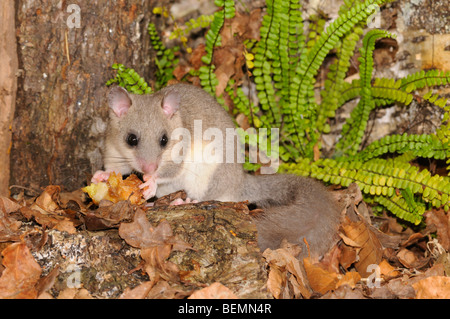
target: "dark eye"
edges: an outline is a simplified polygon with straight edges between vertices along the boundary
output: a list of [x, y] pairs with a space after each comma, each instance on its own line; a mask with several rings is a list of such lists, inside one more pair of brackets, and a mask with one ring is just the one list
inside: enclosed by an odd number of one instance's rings
[[168, 138], [166, 134], [163, 134], [163, 135], [160, 140], [160, 145], [161, 147], [165, 147], [166, 146], [168, 142]]
[[126, 139], [127, 144], [130, 146], [134, 147], [138, 145], [139, 141], [138, 137], [135, 134], [132, 133], [128, 134], [128, 135]]

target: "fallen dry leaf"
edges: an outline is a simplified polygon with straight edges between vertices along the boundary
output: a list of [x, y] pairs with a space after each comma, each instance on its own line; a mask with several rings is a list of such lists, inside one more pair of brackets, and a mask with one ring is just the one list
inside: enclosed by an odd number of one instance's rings
[[352, 243], [344, 239], [345, 244], [354, 245], [360, 249], [358, 253], [359, 259], [355, 264], [355, 267], [362, 277], [367, 277], [372, 273], [367, 270], [370, 265], [378, 265], [381, 261], [383, 250], [382, 252], [382, 247], [377, 237], [363, 220], [356, 222], [350, 221], [348, 216], [341, 225], [345, 235]]
[[124, 291], [119, 297], [119, 299], [145, 299], [156, 282], [152, 281], [146, 281], [135, 287], [136, 288], [130, 289], [128, 286]]
[[9, 213], [15, 212], [21, 208], [21, 205], [10, 199], [2, 196], [0, 196], [0, 212], [2, 212], [6, 214], [11, 214]]
[[39, 280], [36, 285], [36, 289], [39, 297], [38, 298], [53, 286], [56, 279], [59, 274], [59, 265], [58, 265], [50, 271], [47, 275], [39, 279]]
[[238, 299], [238, 297], [228, 288], [222, 284], [218, 282], [215, 282], [209, 286], [196, 291], [189, 296], [188, 299]]
[[86, 211], [87, 208], [85, 202], [84, 204], [85, 198], [85, 192], [82, 191], [82, 189], [78, 189], [72, 192], [61, 192], [59, 195], [59, 201], [60, 205], [64, 208], [67, 208], [71, 202], [76, 203], [78, 206], [79, 210], [84, 211]]
[[141, 248], [141, 257], [145, 262], [144, 268], [146, 272], [149, 276], [150, 280], [158, 280], [160, 277], [168, 281], [176, 282], [180, 281], [180, 272], [179, 267], [175, 264], [171, 262], [166, 260], [170, 255], [172, 251], [171, 245], [167, 244], [163, 245], [152, 247]]
[[82, 217], [87, 230], [100, 230], [114, 228], [119, 226], [121, 222], [130, 221], [135, 213], [136, 206], [132, 205], [129, 201], [120, 201], [120, 202], [109, 205], [99, 207], [93, 211], [89, 211], [85, 213]]
[[337, 288], [343, 285], [348, 285], [352, 288], [355, 288], [356, 284], [361, 280], [361, 275], [357, 272], [355, 272], [351, 271], [353, 272], [348, 272], [341, 278], [339, 280], [336, 284], [336, 288]]
[[183, 299], [190, 295], [193, 291], [185, 291], [181, 289], [174, 287], [171, 286], [167, 281], [163, 280], [159, 280], [155, 285], [149, 292], [146, 298], [149, 299]]
[[405, 248], [403, 248], [397, 253], [397, 257], [401, 264], [407, 268], [412, 268], [412, 265], [416, 263], [417, 263], [417, 259], [414, 253]]
[[386, 280], [397, 277], [400, 275], [400, 272], [396, 270], [396, 268], [389, 264], [386, 260], [382, 260], [380, 264], [379, 265], [380, 275]]
[[418, 282], [412, 285], [416, 293], [416, 299], [450, 299], [450, 277], [440, 276], [433, 276], [421, 280]]
[[177, 265], [166, 260], [172, 251], [176, 250], [181, 251], [188, 249], [192, 249], [190, 245], [180, 240], [174, 235], [170, 226], [166, 220], [162, 220], [155, 229], [149, 222], [144, 211], [138, 208], [134, 216], [133, 222], [129, 223], [122, 223], [119, 228], [119, 235], [130, 245], [141, 249], [141, 256], [145, 263], [144, 267], [151, 280], [157, 280], [159, 276], [167, 280], [174, 281], [179, 281], [179, 270]]
[[38, 292], [35, 286], [38, 282], [42, 271], [40, 267], [34, 259], [25, 243], [21, 242], [11, 244], [2, 251], [4, 269], [0, 278], [0, 299], [32, 299], [37, 298]]
[[19, 210], [22, 216], [29, 220], [33, 219], [42, 226], [74, 234], [76, 233], [76, 227], [82, 223], [76, 218], [76, 212], [69, 209], [62, 209], [59, 204], [60, 186], [49, 185], [45, 189], [35, 200], [30, 206], [22, 206]]
[[332, 248], [325, 254], [320, 262], [321, 266], [325, 269], [331, 272], [339, 273], [340, 272], [339, 265], [341, 264], [342, 252], [342, 247], [340, 247], [345, 245], [336, 245]]
[[341, 245], [340, 249], [341, 251], [339, 258], [339, 264], [346, 270], [353, 264], [357, 261], [357, 253], [359, 250], [359, 248], [357, 248], [345, 245]]
[[321, 299], [367, 299], [364, 295], [361, 290], [352, 288], [348, 285], [342, 285], [336, 289], [325, 294]]
[[21, 236], [22, 232], [19, 230], [22, 223], [19, 221], [11, 217], [5, 212], [0, 210], [0, 242], [19, 241]]
[[335, 289], [338, 281], [338, 274], [329, 272], [318, 266], [312, 264], [310, 258], [304, 258], [303, 261], [308, 280], [312, 289], [317, 292], [324, 294], [329, 291]]
[[259, 28], [260, 30], [261, 21], [259, 17], [261, 16], [261, 9], [253, 9], [250, 14], [237, 12], [235, 18], [231, 20], [231, 29], [232, 29], [231, 33], [236, 34], [245, 39], [249, 39], [260, 40], [260, 33]]
[[57, 298], [58, 299], [93, 299], [93, 298], [89, 292], [89, 291], [84, 288], [66, 288], [60, 292]]
[[432, 224], [436, 226], [437, 230], [437, 234], [439, 243], [443, 246], [445, 250], [450, 251], [450, 214], [446, 213], [442, 210], [433, 210], [426, 213], [426, 221], [427, 225]]
[[[286, 290], [286, 282], [287, 272], [291, 273], [295, 278], [296, 283], [295, 287], [304, 298], [310, 298], [311, 292], [308, 287], [307, 281], [304, 277], [304, 273], [300, 261], [296, 258], [301, 251], [300, 247], [283, 242], [281, 248], [275, 250], [267, 249], [264, 251], [263, 255], [270, 267], [269, 277], [270, 285], [269, 289], [275, 298], [286, 298], [288, 294]], [[273, 268], [273, 273], [271, 273]]]
[[[20, 213], [29, 220], [33, 219], [42, 226], [47, 227], [51, 229], [55, 229], [60, 231], [64, 231], [70, 234], [76, 234], [76, 229], [74, 223], [75, 222], [79, 225], [79, 222], [74, 220], [72, 217], [63, 216], [65, 215], [64, 211], [61, 211], [62, 216], [56, 212], [53, 214], [46, 214], [44, 210], [39, 211], [25, 206], [20, 209]], [[38, 207], [33, 205], [30, 207]]]
[[274, 264], [269, 264], [270, 269], [269, 271], [267, 283], [267, 288], [272, 295], [276, 299], [286, 299], [290, 298], [289, 289], [287, 282], [287, 272]]
[[36, 205], [41, 209], [46, 212], [55, 212], [60, 209], [60, 208], [57, 202], [60, 191], [60, 186], [50, 185], [45, 188], [44, 192], [42, 192], [40, 196], [38, 196], [35, 202], [35, 205], [33, 205], [33, 208], [37, 209]]

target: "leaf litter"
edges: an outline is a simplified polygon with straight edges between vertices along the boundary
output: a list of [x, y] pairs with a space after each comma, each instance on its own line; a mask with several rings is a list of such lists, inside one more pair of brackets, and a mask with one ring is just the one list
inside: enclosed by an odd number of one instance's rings
[[[450, 255], [445, 246], [448, 242], [448, 224], [450, 220], [448, 214], [440, 211], [427, 213], [428, 226], [418, 232], [400, 225], [391, 217], [367, 217], [368, 207], [362, 200], [357, 187], [353, 186], [346, 190], [334, 191], [343, 204], [340, 232], [341, 239], [320, 261], [309, 258], [299, 259], [301, 248], [284, 241], [279, 249], [274, 250], [268, 249], [262, 253], [267, 269], [267, 289], [273, 298], [280, 299], [303, 298], [449, 298]], [[39, 226], [43, 230], [54, 229], [64, 232], [73, 233], [84, 227], [94, 229], [118, 228], [119, 235], [127, 244], [140, 250], [141, 264], [135, 271], [144, 271], [150, 279], [133, 288], [126, 288], [119, 298], [236, 298], [234, 292], [219, 282], [204, 286], [183, 281], [183, 271], [167, 258], [175, 251], [183, 253], [194, 248], [173, 233], [171, 225], [164, 219], [155, 227], [146, 218], [146, 206], [131, 204], [128, 197], [115, 203], [103, 200], [99, 206], [87, 203], [81, 192], [65, 193], [57, 186], [47, 186], [40, 195], [32, 199], [21, 197], [15, 200], [0, 196], [0, 241], [2, 245], [2, 266], [0, 281], [0, 298], [51, 298], [49, 291], [59, 273], [57, 267], [44, 276], [43, 271], [30, 252], [29, 246], [41, 246], [45, 236], [38, 238], [37, 243], [33, 243], [32, 235]], [[84, 288], [68, 288], [59, 292], [58, 298], [93, 298], [92, 293]], [[160, 200], [160, 205], [164, 205], [185, 194], [178, 192]]]

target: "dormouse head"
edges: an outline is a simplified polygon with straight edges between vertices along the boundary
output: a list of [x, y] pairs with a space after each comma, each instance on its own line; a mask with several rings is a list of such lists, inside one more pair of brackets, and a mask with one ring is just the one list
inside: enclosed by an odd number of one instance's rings
[[128, 93], [124, 88], [116, 86], [111, 89], [108, 96], [108, 101], [111, 112], [110, 115], [111, 134], [114, 134], [115, 142], [120, 153], [133, 169], [144, 174], [154, 174], [162, 162], [164, 152], [170, 149], [172, 141], [170, 140], [171, 132], [177, 119], [177, 114], [180, 104], [180, 95], [176, 92], [167, 91], [164, 93], [158, 92], [151, 95], [137, 95]]

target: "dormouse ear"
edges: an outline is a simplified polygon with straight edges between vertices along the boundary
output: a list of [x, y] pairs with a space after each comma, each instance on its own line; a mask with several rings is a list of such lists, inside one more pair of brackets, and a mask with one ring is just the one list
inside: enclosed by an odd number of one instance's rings
[[128, 111], [132, 104], [132, 102], [127, 90], [119, 86], [114, 86], [109, 92], [108, 96], [108, 100], [109, 106], [118, 117], [125, 115]]
[[180, 103], [180, 98], [178, 93], [173, 91], [167, 94], [164, 98], [161, 105], [164, 113], [168, 118], [171, 118], [175, 112], [179, 109]]

